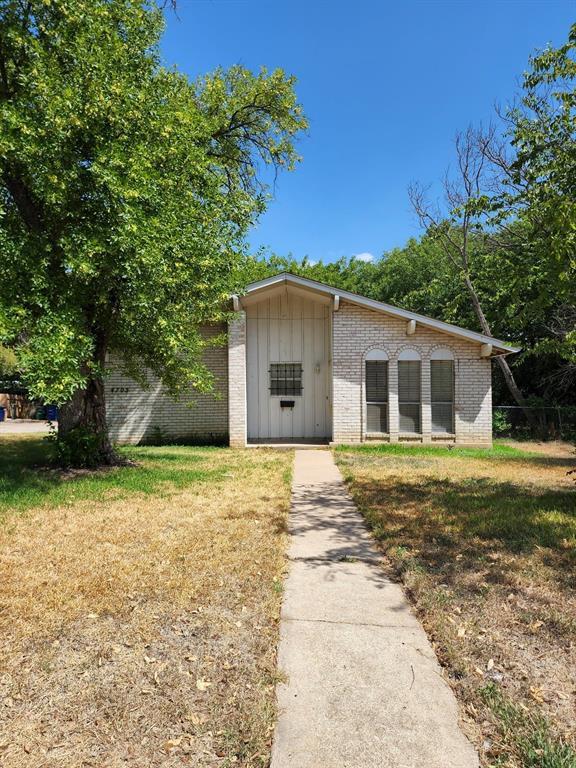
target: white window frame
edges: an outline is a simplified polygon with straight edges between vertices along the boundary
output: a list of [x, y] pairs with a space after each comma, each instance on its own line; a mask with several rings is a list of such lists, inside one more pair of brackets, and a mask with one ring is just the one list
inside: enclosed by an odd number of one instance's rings
[[[410, 348], [406, 348], [401, 351], [398, 357], [398, 423], [400, 428], [400, 423], [401, 415], [400, 411], [401, 405], [418, 405], [418, 421], [419, 431], [410, 431], [400, 430], [399, 435], [416, 436], [420, 436], [423, 434], [422, 413], [422, 359], [420, 354], [417, 350]], [[419, 362], [420, 366], [420, 396], [419, 401], [400, 401], [400, 362]]]
[[[456, 392], [456, 371], [455, 358], [453, 352], [448, 348], [438, 348], [432, 351], [430, 358], [430, 398], [431, 420], [431, 432], [433, 436], [454, 436], [455, 432], [455, 420], [456, 410], [455, 406]], [[437, 401], [432, 399], [432, 380], [433, 362], [448, 362], [452, 363], [452, 401]], [[433, 413], [434, 405], [447, 405], [451, 406], [451, 428], [448, 432], [434, 428], [434, 420]]]
[[[390, 416], [389, 409], [389, 356], [383, 349], [372, 349], [366, 355], [364, 359], [364, 407], [365, 433], [368, 435], [389, 435], [389, 420]], [[367, 380], [366, 371], [368, 362], [386, 362], [388, 365], [386, 375], [386, 400], [380, 401], [368, 401], [367, 396]], [[376, 431], [368, 429], [368, 405], [374, 405], [385, 406], [386, 412], [386, 431]]]

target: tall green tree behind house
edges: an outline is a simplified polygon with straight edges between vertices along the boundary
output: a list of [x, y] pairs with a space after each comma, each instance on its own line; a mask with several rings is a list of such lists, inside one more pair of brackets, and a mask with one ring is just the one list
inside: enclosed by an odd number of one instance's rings
[[17, 372], [17, 362], [16, 357], [13, 351], [0, 345], [0, 381], [5, 377], [13, 375]]
[[268, 204], [265, 167], [292, 169], [298, 159], [292, 139], [307, 126], [294, 92], [294, 81], [281, 71], [252, 73], [240, 67], [217, 71], [192, 83], [185, 76], [160, 65], [159, 41], [163, 28], [162, 10], [146, 0], [0, 0], [0, 251], [3, 263], [0, 285], [0, 340], [13, 346], [32, 396], [62, 404], [59, 428], [62, 439], [79, 428], [96, 435], [98, 460], [109, 464], [116, 460], [106, 429], [103, 379], [106, 352], [121, 354], [127, 373], [142, 381], [148, 367], [177, 395], [190, 382], [199, 389], [209, 389], [211, 379], [199, 360], [204, 345], [197, 328], [203, 321], [223, 316], [225, 299], [237, 286], [239, 260], [246, 230]]
[[[575, 403], [576, 387], [565, 380], [566, 359], [549, 346], [549, 340], [555, 336], [549, 322], [561, 311], [564, 299], [546, 280], [539, 268], [539, 255], [525, 243], [527, 236], [523, 222], [509, 223], [509, 238], [498, 246], [494, 243], [487, 249], [481, 235], [478, 245], [473, 242], [472, 279], [493, 334], [498, 338], [511, 340], [522, 348], [522, 353], [507, 358], [518, 385], [533, 406], [541, 402], [569, 405]], [[405, 247], [388, 252], [374, 265], [381, 275], [374, 279], [381, 300], [478, 331], [482, 330], [474, 313], [468, 294], [459, 275], [447, 261], [439, 244], [425, 234], [421, 239], [409, 241]], [[495, 404], [514, 404], [499, 368], [495, 364], [494, 390], [493, 399]], [[517, 295], [517, 286], [520, 281], [522, 290]], [[526, 305], [530, 305], [530, 311], [525, 311]]]
[[[429, 237], [438, 243], [465, 287], [476, 318], [483, 332], [490, 335], [494, 332], [489, 310], [499, 303], [506, 317], [513, 317], [509, 327], [547, 324], [547, 333], [530, 350], [531, 354], [555, 355], [565, 360], [559, 371], [558, 389], [567, 391], [576, 380], [576, 92], [576, 24], [570, 31], [568, 42], [557, 49], [547, 49], [530, 59], [531, 70], [525, 74], [518, 105], [506, 111], [501, 126], [491, 125], [487, 130], [470, 128], [456, 137], [456, 174], [444, 178], [444, 206], [431, 204], [420, 186], [410, 188], [411, 201]], [[511, 394], [520, 406], [527, 406], [526, 398], [507, 360], [499, 357], [497, 362]], [[479, 274], [496, 266], [495, 297], [482, 297], [478, 285]], [[501, 306], [502, 288], [506, 290], [507, 306]], [[527, 408], [527, 419], [534, 419]]]
[[[508, 236], [501, 228], [495, 232], [485, 226], [486, 208], [489, 204], [489, 191], [495, 180], [484, 151], [484, 144], [492, 142], [493, 128], [489, 132], [487, 140], [479, 130], [470, 127], [464, 132], [457, 134], [455, 141], [456, 172], [452, 173], [446, 172], [443, 182], [443, 202], [432, 202], [421, 185], [413, 184], [409, 189], [409, 195], [413, 208], [426, 232], [428, 237], [440, 246], [445, 263], [450, 266], [452, 274], [460, 280], [480, 329], [486, 336], [496, 336], [477, 285], [476, 276], [479, 270], [479, 262], [490, 258], [495, 249], [494, 243]], [[524, 408], [526, 416], [533, 427], [537, 429], [537, 421], [527, 406], [527, 401], [505, 356], [497, 356], [496, 361], [510, 393], [518, 405]]]
[[[564, 362], [555, 375], [558, 386], [565, 391], [576, 386], [576, 23], [570, 29], [567, 42], [558, 48], [548, 48], [530, 58], [530, 69], [524, 76], [521, 97], [517, 105], [506, 113], [511, 152], [507, 152], [505, 145], [486, 144], [486, 156], [501, 174], [502, 192], [491, 199], [489, 208], [497, 225], [516, 219], [521, 220], [526, 228], [525, 246], [533, 255], [526, 266], [520, 262], [515, 288], [515, 298], [521, 299], [525, 316], [539, 314], [548, 305], [551, 293], [557, 298], [556, 307], [546, 318], [550, 334], [539, 343], [539, 352], [559, 356]], [[522, 275], [541, 288], [523, 298]]]

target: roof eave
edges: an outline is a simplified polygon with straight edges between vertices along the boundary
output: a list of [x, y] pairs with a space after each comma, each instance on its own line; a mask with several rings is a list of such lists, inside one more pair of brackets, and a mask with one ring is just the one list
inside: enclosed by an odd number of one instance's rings
[[422, 315], [355, 294], [320, 282], [288, 273], [280, 273], [271, 277], [252, 283], [247, 286], [245, 294], [252, 293], [265, 288], [283, 283], [291, 283], [315, 290], [321, 293], [337, 296], [344, 300], [383, 313], [409, 320], [413, 320], [423, 325], [447, 334], [467, 339], [472, 342], [483, 344], [490, 344], [494, 347], [491, 357], [502, 356], [521, 352], [521, 347], [514, 347], [501, 340]]

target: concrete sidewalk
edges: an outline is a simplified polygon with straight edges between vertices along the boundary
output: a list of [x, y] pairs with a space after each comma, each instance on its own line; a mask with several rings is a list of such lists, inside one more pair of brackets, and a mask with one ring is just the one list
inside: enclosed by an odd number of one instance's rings
[[476, 768], [479, 762], [475, 751], [458, 727], [458, 708], [452, 692], [443, 678], [436, 657], [419, 622], [412, 613], [400, 586], [387, 579], [379, 563], [380, 557], [358, 511], [348, 495], [330, 451], [296, 451], [291, 514], [290, 571], [286, 581], [282, 614], [279, 665], [288, 682], [278, 685], [279, 718], [273, 744], [271, 768]]
[[[43, 420], [13, 419], [7, 419], [0, 423], [0, 436], [4, 434], [8, 435], [33, 434], [49, 434], [49, 423]], [[58, 427], [55, 421], [53, 426]]]

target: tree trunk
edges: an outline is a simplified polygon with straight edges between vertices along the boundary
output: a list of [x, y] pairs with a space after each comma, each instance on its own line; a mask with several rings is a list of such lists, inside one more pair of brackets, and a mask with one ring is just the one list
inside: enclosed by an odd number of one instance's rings
[[[529, 408], [523, 395], [515, 380], [513, 373], [505, 357], [497, 356], [496, 361], [501, 370], [510, 393], [515, 401], [523, 410], [529, 425], [539, 437], [544, 437], [542, 426]], [[484, 314], [475, 288], [468, 274], [465, 274], [464, 278], [468, 292], [470, 296], [473, 308], [484, 334], [488, 336], [492, 336], [491, 328]]]
[[98, 464], [113, 465], [120, 462], [113, 448], [108, 435], [104, 390], [104, 383], [101, 377], [90, 377], [85, 388], [77, 389], [71, 400], [63, 405], [59, 410], [58, 431], [58, 437], [65, 440], [74, 429], [81, 428], [97, 436], [97, 444], [95, 460]]
[[66, 440], [72, 431], [78, 428], [84, 429], [88, 433], [96, 436], [96, 443], [94, 463], [109, 466], [122, 463], [120, 458], [114, 450], [108, 434], [106, 415], [105, 390], [103, 377], [100, 372], [104, 367], [106, 348], [104, 343], [99, 343], [97, 347], [93, 361], [96, 365], [95, 372], [93, 367], [85, 366], [86, 386], [75, 391], [72, 399], [60, 407], [58, 425], [58, 437]]

